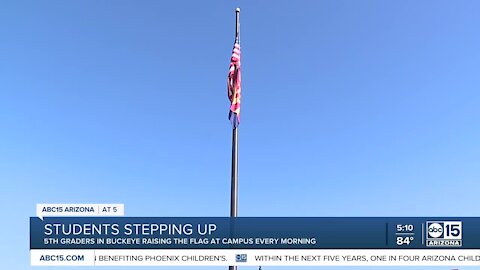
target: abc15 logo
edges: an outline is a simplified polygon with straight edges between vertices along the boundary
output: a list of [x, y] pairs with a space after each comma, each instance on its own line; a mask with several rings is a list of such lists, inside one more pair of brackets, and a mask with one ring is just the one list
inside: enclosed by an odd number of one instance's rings
[[236, 254], [236, 257], [235, 255], [236, 262], [247, 262], [247, 254]]
[[427, 239], [434, 239], [455, 240], [462, 240], [462, 221], [427, 221], [426, 223]]

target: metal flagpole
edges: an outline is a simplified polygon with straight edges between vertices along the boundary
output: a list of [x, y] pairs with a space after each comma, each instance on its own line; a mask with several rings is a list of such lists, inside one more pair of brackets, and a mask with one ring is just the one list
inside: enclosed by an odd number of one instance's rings
[[[237, 217], [238, 213], [238, 127], [234, 127], [232, 134], [232, 153], [231, 176], [231, 192], [230, 217]], [[235, 39], [235, 43], [240, 43], [240, 37], [239, 33], [240, 27], [240, 8], [236, 8], [236, 26]], [[235, 266], [229, 266], [229, 270], [235, 270], [238, 268]]]

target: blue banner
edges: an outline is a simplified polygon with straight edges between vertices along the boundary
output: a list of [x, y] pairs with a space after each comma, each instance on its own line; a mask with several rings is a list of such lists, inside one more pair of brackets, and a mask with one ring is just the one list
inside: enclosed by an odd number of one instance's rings
[[447, 248], [480, 249], [480, 218], [472, 217], [461, 217], [457, 218], [447, 217], [373, 217], [367, 218], [345, 217], [320, 217], [302, 218], [280, 217], [255, 218], [251, 217], [228, 218], [214, 217], [209, 218], [191, 217], [50, 217], [42, 219], [31, 217], [30, 222], [30, 249], [37, 249], [404, 249]]

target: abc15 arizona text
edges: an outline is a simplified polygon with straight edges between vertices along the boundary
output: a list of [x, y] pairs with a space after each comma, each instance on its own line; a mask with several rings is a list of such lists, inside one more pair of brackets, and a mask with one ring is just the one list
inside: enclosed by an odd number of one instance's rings
[[433, 247], [462, 247], [462, 221], [426, 221], [426, 246]]

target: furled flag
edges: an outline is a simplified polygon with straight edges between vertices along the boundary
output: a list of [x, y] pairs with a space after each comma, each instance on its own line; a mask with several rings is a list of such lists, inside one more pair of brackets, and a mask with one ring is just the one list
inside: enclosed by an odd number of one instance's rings
[[228, 89], [228, 96], [231, 103], [230, 108], [229, 114], [229, 118], [232, 124], [233, 128], [237, 128], [240, 122], [240, 110], [241, 88], [241, 78], [240, 49], [240, 45], [236, 42], [234, 46], [230, 64], [227, 83]]

